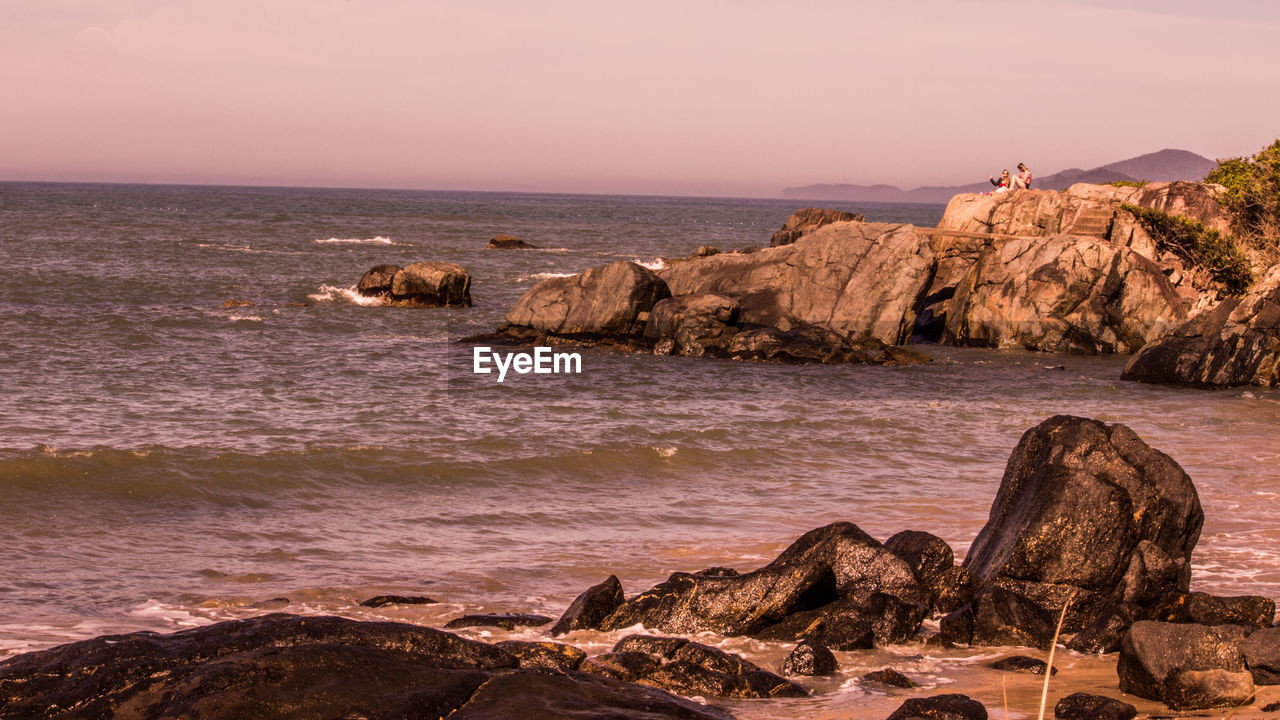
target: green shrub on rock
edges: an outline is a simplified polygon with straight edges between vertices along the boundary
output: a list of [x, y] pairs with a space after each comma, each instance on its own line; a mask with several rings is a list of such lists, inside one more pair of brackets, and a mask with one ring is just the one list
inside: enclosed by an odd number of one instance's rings
[[1157, 249], [1163, 252], [1172, 252], [1190, 265], [1205, 269], [1215, 281], [1220, 283], [1232, 294], [1241, 294], [1253, 283], [1253, 276], [1248, 259], [1229, 237], [1223, 236], [1218, 230], [1206, 227], [1197, 221], [1152, 209], [1124, 203], [1122, 209], [1135, 215], [1157, 244]]
[[1280, 250], [1280, 139], [1252, 156], [1221, 160], [1218, 167], [1206, 175], [1205, 182], [1223, 185], [1228, 190], [1222, 200], [1232, 214], [1236, 233], [1273, 256]]

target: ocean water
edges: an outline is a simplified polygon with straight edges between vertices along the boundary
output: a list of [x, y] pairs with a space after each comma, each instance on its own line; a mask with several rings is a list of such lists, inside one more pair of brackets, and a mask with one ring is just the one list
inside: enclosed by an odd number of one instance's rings
[[[0, 657], [108, 632], [173, 629], [278, 609], [437, 624], [470, 610], [559, 613], [579, 591], [613, 573], [633, 595], [675, 572], [725, 564], [745, 571], [766, 562], [805, 530], [838, 520], [852, 521], [880, 539], [906, 528], [934, 531], [962, 553], [985, 521], [1008, 454], [1024, 431], [1052, 414], [1067, 413], [1126, 423], [1189, 470], [1205, 505], [1206, 525], [1195, 558], [1194, 589], [1280, 598], [1280, 531], [1273, 519], [1280, 488], [1280, 393], [1255, 388], [1208, 392], [1120, 382], [1124, 357], [1086, 358], [921, 346], [936, 361], [914, 367], [797, 367], [605, 352], [585, 352], [580, 375], [475, 378], [446, 362], [449, 339], [493, 329], [518, 297], [540, 279], [628, 258], [654, 265], [707, 244], [726, 249], [763, 244], [798, 206], [796, 201], [340, 190], [2, 183], [0, 187]], [[735, 704], [741, 717], [882, 717], [902, 699], [856, 682], [873, 664], [893, 664], [930, 686], [970, 691], [999, 706], [999, 676], [976, 665], [997, 650], [939, 652], [910, 648], [843, 655], [847, 674], [816, 684], [822, 696], [806, 703]], [[378, 263], [457, 261], [473, 274], [472, 308], [400, 309], [361, 304], [351, 291], [361, 272]], [[941, 205], [848, 206], [876, 220], [936, 225]], [[1115, 684], [1112, 661], [1068, 657], [1076, 689]], [[370, 610], [355, 603], [379, 593], [430, 594], [440, 605]], [[745, 640], [708, 638], [775, 666], [788, 648]], [[489, 237], [513, 233], [541, 250], [486, 251]], [[617, 636], [585, 633], [571, 641], [601, 651]]]

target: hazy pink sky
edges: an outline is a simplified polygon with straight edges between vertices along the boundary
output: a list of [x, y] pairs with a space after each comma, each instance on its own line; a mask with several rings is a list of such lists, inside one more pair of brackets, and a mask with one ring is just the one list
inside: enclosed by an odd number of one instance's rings
[[1219, 157], [1254, 152], [1280, 134], [1280, 4], [1271, 0], [1073, 0], [914, 0], [907, 2], [702, 0], [470, 2], [316, 0], [5, 0], [0, 9], [0, 179], [91, 180], [769, 196], [786, 186], [821, 182], [888, 183], [908, 186], [972, 182], [1022, 160], [1042, 175], [1068, 167], [1089, 167], [1168, 147]]

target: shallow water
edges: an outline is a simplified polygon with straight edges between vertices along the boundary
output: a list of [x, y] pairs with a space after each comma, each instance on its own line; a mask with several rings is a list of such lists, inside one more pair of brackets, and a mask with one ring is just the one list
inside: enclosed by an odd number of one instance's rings
[[[651, 263], [711, 244], [727, 249], [764, 243], [796, 207], [789, 201], [261, 189], [0, 184], [0, 608], [0, 656], [107, 632], [180, 627], [277, 609], [439, 623], [466, 610], [525, 611], [557, 615], [578, 592], [613, 572], [633, 594], [677, 571], [724, 565], [746, 570], [766, 562], [804, 531], [835, 520], [850, 520], [881, 539], [905, 527], [935, 532], [962, 553], [984, 522], [1009, 453], [1023, 432], [1052, 414], [1067, 413], [1124, 423], [1184, 466], [1196, 482], [1207, 516], [1192, 578], [1195, 590], [1280, 597], [1280, 530], [1271, 518], [1280, 489], [1280, 393], [1255, 389], [1208, 392], [1120, 382], [1123, 357], [1081, 358], [923, 346], [936, 362], [916, 367], [797, 367], [599, 352], [585, 354], [581, 376], [510, 376], [502, 385], [446, 362], [447, 340], [498, 326], [506, 309], [537, 280], [625, 258]], [[741, 717], [884, 717], [901, 699], [853, 680], [884, 660], [933, 687], [975, 691], [999, 708], [999, 675], [962, 659], [1000, 651], [953, 651], [916, 660], [914, 648], [844, 655], [845, 675], [818, 685], [829, 693], [805, 703], [738, 704]], [[351, 301], [349, 287], [374, 264], [438, 259], [459, 262], [473, 273], [473, 308], [418, 310], [362, 306]], [[1110, 661], [1072, 657], [1061, 686], [1115, 683]], [[940, 206], [851, 206], [874, 220], [937, 223]], [[387, 592], [436, 596], [442, 607], [366, 610], [353, 603]], [[488, 251], [483, 244], [496, 233], [511, 233], [545, 250]], [[767, 665], [778, 665], [785, 648], [729, 639]], [[1019, 675], [1008, 682], [1014, 709], [1026, 707]]]

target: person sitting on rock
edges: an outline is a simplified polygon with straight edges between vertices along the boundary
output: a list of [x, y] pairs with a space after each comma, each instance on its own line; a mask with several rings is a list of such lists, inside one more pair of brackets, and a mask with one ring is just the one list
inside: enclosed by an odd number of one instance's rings
[[989, 181], [998, 188], [985, 194], [989, 195], [995, 193], [1007, 192], [1011, 190], [1012, 186], [1009, 171], [1005, 168], [999, 180], [989, 176]]
[[1032, 173], [1024, 163], [1020, 163], [1016, 166], [1020, 173], [1013, 178], [1013, 189], [1031, 189]]

